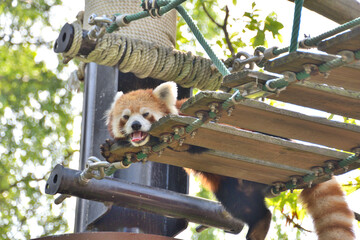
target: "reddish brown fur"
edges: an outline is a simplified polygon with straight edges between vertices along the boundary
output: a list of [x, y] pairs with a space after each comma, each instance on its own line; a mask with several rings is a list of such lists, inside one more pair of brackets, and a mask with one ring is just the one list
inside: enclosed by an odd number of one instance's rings
[[[140, 112], [140, 108], [146, 107], [150, 109], [155, 112], [160, 112], [166, 115], [170, 113], [170, 111], [165, 102], [153, 95], [153, 89], [141, 89], [132, 91], [123, 95], [118, 99], [117, 99], [115, 104], [117, 108], [112, 108], [110, 113], [108, 117], [108, 130], [111, 136], [114, 137], [114, 133], [112, 127], [112, 123], [114, 116], [120, 116], [125, 109], [129, 109], [132, 113], [136, 113]], [[123, 128], [128, 120], [122, 119], [120, 121], [120, 129], [124, 129]], [[152, 124], [157, 120], [150, 114], [147, 118]]]
[[343, 191], [334, 177], [333, 179], [315, 186], [311, 188], [303, 190], [300, 196], [301, 199], [314, 221], [314, 225], [319, 238], [319, 240], [334, 240], [338, 239], [347, 240], [353, 240], [355, 237], [352, 227], [354, 216], [353, 212], [349, 208], [345, 200]]
[[123, 95], [120, 99], [118, 99], [116, 104], [117, 108], [113, 109], [112, 115], [118, 115], [122, 114], [122, 111], [127, 108], [131, 110], [131, 112], [140, 112], [140, 108], [145, 107], [147, 107], [159, 112], [161, 112], [165, 114], [169, 114], [170, 112], [168, 108], [165, 103], [156, 97], [152, 94], [153, 90], [151, 89], [142, 89], [134, 91], [133, 91]]
[[213, 192], [216, 192], [218, 189], [220, 184], [221, 176], [219, 175], [203, 172], [201, 172], [191, 169], [187, 168], [184, 168], [184, 169], [189, 175], [192, 174], [198, 176], [200, 181], [205, 188]]

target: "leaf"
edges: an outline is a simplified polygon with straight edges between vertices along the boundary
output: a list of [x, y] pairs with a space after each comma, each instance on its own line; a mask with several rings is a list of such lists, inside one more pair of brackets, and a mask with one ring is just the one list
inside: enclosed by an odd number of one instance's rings
[[265, 45], [265, 33], [262, 31], [258, 31], [256, 36], [250, 39], [251, 45], [251, 46], [255, 47], [258, 46]]

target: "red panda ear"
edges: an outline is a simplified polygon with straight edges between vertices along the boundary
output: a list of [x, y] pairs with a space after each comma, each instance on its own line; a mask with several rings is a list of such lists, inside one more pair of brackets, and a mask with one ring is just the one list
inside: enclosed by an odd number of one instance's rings
[[153, 94], [165, 103], [169, 109], [171, 113], [176, 114], [178, 114], [178, 111], [175, 105], [176, 105], [177, 95], [177, 87], [175, 82], [165, 82], [167, 83], [163, 83], [157, 87], [153, 90]]
[[122, 93], [124, 92], [120, 91], [118, 92], [117, 92], [114, 98], [114, 103], [124, 94]]

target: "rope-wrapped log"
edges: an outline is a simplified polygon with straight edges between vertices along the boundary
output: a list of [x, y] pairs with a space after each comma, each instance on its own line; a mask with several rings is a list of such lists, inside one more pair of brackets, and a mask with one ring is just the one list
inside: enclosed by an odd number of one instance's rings
[[[106, 34], [95, 42], [89, 43], [85, 33], [78, 22], [71, 23], [74, 39], [65, 43], [71, 45], [60, 49], [70, 49], [62, 53], [65, 58], [76, 58], [86, 63], [93, 62], [103, 65], [110, 66], [117, 66], [121, 72], [131, 72], [140, 78], [144, 78], [149, 77], [165, 81], [174, 81], [181, 86], [186, 87], [195, 87], [204, 90], [216, 90], [220, 88], [223, 79], [222, 75], [215, 67], [210, 59], [192, 55], [191, 52], [182, 52], [172, 48], [161, 46], [155, 43], [129, 38], [116, 33]], [[89, 45], [94, 48], [89, 51]], [[63, 39], [60, 33], [59, 39]], [[85, 40], [88, 44], [83, 44]]]

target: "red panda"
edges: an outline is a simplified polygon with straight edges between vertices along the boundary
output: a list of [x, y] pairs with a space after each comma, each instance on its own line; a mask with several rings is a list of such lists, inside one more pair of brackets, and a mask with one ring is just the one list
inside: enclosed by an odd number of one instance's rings
[[[143, 146], [149, 141], [150, 137], [148, 133], [152, 124], [167, 114], [179, 114], [179, 109], [184, 100], [177, 101], [177, 85], [173, 82], [166, 82], [153, 89], [141, 89], [124, 94], [120, 92], [116, 95], [113, 104], [106, 114], [107, 124], [110, 135], [116, 139], [126, 139], [135, 146]], [[270, 227], [271, 218], [271, 214], [266, 205], [264, 193], [267, 186], [263, 184], [219, 175], [190, 169], [185, 169], [188, 173], [192, 173], [198, 175], [203, 185], [214, 193], [217, 199], [221, 202], [224, 207], [232, 216], [241, 220], [248, 224], [249, 228], [246, 239], [251, 240], [264, 240]], [[352, 221], [354, 217], [343, 197], [341, 190], [336, 180], [332, 180], [312, 188], [303, 191], [301, 198], [313, 217], [315, 226], [320, 240], [328, 240], [337, 239], [348, 240], [355, 239], [352, 229]], [[319, 203], [314, 203], [319, 200]]]

